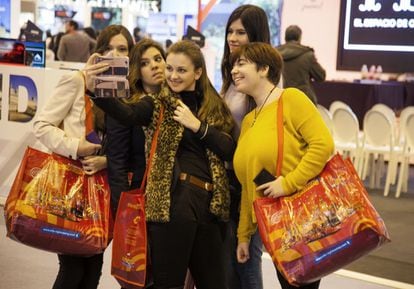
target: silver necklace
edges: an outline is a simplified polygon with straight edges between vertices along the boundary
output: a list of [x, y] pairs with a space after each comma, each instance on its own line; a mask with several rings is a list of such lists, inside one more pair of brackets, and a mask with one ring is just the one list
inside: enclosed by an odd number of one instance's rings
[[270, 91], [261, 105], [259, 109], [256, 108], [254, 112], [254, 117], [253, 121], [251, 125], [251, 127], [255, 124], [256, 120], [263, 108], [268, 99], [276, 87], [275, 85]]

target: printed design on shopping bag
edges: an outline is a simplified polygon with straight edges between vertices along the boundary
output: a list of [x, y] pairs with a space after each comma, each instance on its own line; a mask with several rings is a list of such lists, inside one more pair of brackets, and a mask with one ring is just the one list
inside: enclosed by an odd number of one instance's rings
[[[24, 189], [23, 193], [25, 197], [21, 199], [21, 204], [22, 211], [26, 212], [30, 216], [30, 212], [33, 208], [36, 215], [45, 215], [50, 214], [58, 216], [64, 219], [76, 222], [89, 219], [100, 219], [92, 203], [87, 202], [87, 197], [86, 193], [83, 189], [84, 175], [82, 168], [72, 164], [62, 164], [55, 160], [51, 160], [41, 169], [37, 173]], [[95, 187], [96, 191], [102, 190], [102, 187]]]
[[[383, 224], [378, 215], [374, 215], [364, 208], [370, 205], [365, 198], [366, 192], [360, 180], [350, 173], [349, 167], [342, 161], [331, 161], [321, 175], [310, 183], [300, 192], [291, 196], [283, 198], [278, 205], [276, 211], [274, 204], [264, 205], [263, 210], [265, 218], [269, 222], [265, 225], [275, 229], [269, 236], [269, 241], [274, 243], [280, 261], [288, 262], [300, 258], [309, 252], [318, 252], [314, 261], [322, 261], [321, 257], [338, 253], [349, 245], [343, 238], [348, 234], [353, 235], [370, 228], [376, 231], [381, 231], [378, 224]], [[323, 247], [326, 251], [320, 251]], [[338, 244], [339, 239], [343, 241]]]
[[28, 147], [22, 161], [5, 205], [6, 224], [8, 237], [34, 247], [62, 254], [90, 255], [101, 253], [107, 247], [109, 240], [109, 227], [110, 221], [109, 208], [110, 194], [105, 170], [90, 176], [85, 175], [79, 161], [72, 160], [55, 154], [51, 155]]
[[117, 280], [123, 288], [140, 288], [145, 285], [147, 257], [147, 248], [144, 197], [142, 191], [134, 190], [136, 191], [123, 192], [120, 199], [117, 212], [112, 249], [112, 256], [111, 273]]
[[[358, 203], [342, 202], [339, 203], [335, 201], [337, 199], [334, 193], [330, 190], [322, 179], [316, 179], [310, 183], [303, 191], [290, 197], [283, 199], [283, 204], [280, 210], [269, 217], [270, 223], [269, 225], [273, 226], [277, 223], [281, 223], [286, 230], [282, 231], [280, 236], [275, 235], [272, 239], [281, 238], [281, 250], [285, 251], [292, 248], [298, 243], [310, 243], [332, 234], [341, 229], [341, 225], [344, 220], [354, 214], [359, 207]], [[315, 194], [314, 191], [327, 192], [326, 194]], [[347, 177], [343, 174], [342, 178]]]
[[315, 281], [328, 274], [365, 255], [389, 240], [389, 236], [383, 221], [368, 199], [366, 190], [349, 160], [343, 160], [339, 155], [335, 155], [326, 165], [318, 178], [309, 183], [307, 187], [294, 195], [277, 199], [265, 198], [256, 200], [254, 204], [260, 232], [265, 246], [277, 268], [281, 271], [291, 284], [299, 285]]
[[[120, 269], [127, 271], [140, 271], [145, 269], [146, 263], [146, 254], [136, 252], [145, 252], [144, 244], [141, 242], [140, 235], [136, 233], [139, 230], [142, 223], [141, 220], [143, 220], [143, 216], [138, 213], [133, 219], [126, 231], [125, 238], [125, 243], [127, 248], [123, 255], [121, 259], [122, 268]], [[134, 210], [138, 212], [143, 205], [139, 202], [127, 202], [127, 208]]]

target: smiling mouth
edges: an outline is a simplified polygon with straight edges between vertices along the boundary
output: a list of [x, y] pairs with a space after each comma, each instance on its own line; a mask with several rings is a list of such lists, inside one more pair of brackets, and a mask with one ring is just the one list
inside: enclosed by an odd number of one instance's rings
[[233, 78], [233, 81], [236, 85], [236, 83], [241, 81], [242, 78], [240, 77], [235, 77], [237, 78]]

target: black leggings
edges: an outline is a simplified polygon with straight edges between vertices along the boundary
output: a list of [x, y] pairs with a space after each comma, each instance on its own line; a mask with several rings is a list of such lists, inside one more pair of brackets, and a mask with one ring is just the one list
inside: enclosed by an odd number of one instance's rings
[[197, 289], [217, 289], [226, 288], [225, 273], [224, 269], [222, 227], [209, 212], [211, 193], [188, 184], [179, 183], [172, 195], [171, 199], [170, 222], [166, 223], [148, 223], [148, 232], [154, 281], [154, 288], [158, 289], [177, 288], [183, 288], [187, 270], [189, 268], [194, 279]]
[[281, 285], [282, 289], [317, 289], [319, 288], [320, 280], [314, 282], [309, 284], [297, 287], [289, 284], [288, 282], [281, 273], [277, 270], [276, 269], [277, 273], [278, 279]]
[[101, 275], [103, 263], [103, 253], [89, 257], [85, 257], [69, 255], [63, 255], [59, 254], [58, 257], [60, 266], [58, 274], [52, 289], [95, 289], [98, 287], [99, 281]]

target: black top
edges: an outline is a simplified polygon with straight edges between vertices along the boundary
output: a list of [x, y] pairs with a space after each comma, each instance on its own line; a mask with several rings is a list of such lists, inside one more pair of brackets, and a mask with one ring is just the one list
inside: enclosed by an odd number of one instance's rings
[[[105, 113], [106, 135], [106, 150], [107, 162], [108, 180], [111, 192], [111, 207], [115, 217], [120, 196], [122, 192], [131, 190], [137, 188], [141, 185], [142, 178], [145, 170], [145, 151], [144, 147], [145, 143], [145, 137], [142, 128], [134, 125], [126, 126]], [[132, 173], [131, 185], [129, 182], [129, 178], [128, 173]]]
[[[224, 161], [231, 161], [235, 147], [235, 143], [231, 136], [221, 131], [213, 126], [209, 126], [206, 134], [201, 140], [197, 134], [186, 128], [185, 129], [177, 151], [175, 166], [177, 170], [177, 159], [180, 171], [188, 173], [206, 181], [211, 182], [211, 175], [209, 169], [209, 164], [206, 152], [206, 148], [208, 148]], [[151, 123], [154, 106], [154, 98], [147, 96], [142, 98], [139, 102], [132, 104], [125, 104], [113, 98], [94, 98], [93, 101], [107, 113], [127, 125], [135, 124], [143, 126], [147, 126]], [[201, 106], [202, 96], [193, 90], [192, 92], [184, 92], [180, 93], [181, 99], [190, 109], [196, 116]]]

